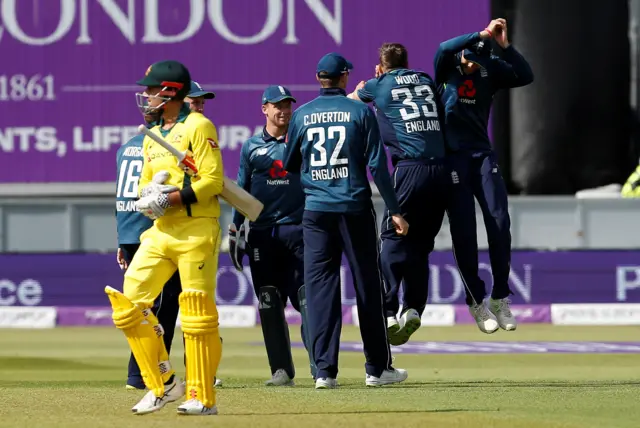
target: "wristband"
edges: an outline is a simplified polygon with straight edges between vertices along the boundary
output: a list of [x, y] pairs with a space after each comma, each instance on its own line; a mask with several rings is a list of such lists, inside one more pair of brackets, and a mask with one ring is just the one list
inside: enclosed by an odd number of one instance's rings
[[486, 27], [484, 31], [488, 32], [490, 36], [491, 39], [493, 36], [492, 32], [487, 28]]
[[166, 193], [160, 193], [158, 198], [157, 201], [158, 205], [164, 209], [168, 209], [170, 206], [169, 199]]

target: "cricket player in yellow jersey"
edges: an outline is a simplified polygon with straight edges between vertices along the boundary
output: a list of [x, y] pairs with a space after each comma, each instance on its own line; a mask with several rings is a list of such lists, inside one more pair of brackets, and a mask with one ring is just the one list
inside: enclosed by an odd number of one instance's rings
[[[184, 100], [190, 89], [190, 73], [184, 65], [175, 61], [161, 61], [149, 67], [144, 78], [136, 83], [147, 88], [144, 93], [136, 94], [142, 113], [157, 115], [156, 125], [151, 131], [161, 136], [180, 151], [190, 151], [199, 173], [194, 177], [186, 174], [175, 157], [147, 136], [143, 142], [144, 163], [139, 184], [140, 198], [136, 203], [138, 210], [153, 220], [153, 226], [141, 235], [140, 246], [126, 272], [122, 293], [110, 287], [105, 289], [113, 307], [113, 319], [116, 327], [122, 330], [140, 367], [144, 382], [149, 391], [131, 410], [136, 414], [147, 414], [161, 409], [166, 403], [175, 401], [187, 394], [187, 400], [176, 409], [179, 415], [217, 415], [214, 380], [221, 356], [218, 315], [214, 301], [220, 237], [218, 196], [223, 190], [223, 166], [214, 125], [200, 113], [190, 111]], [[150, 308], [175, 270], [179, 270], [183, 290], [179, 298], [181, 311], [180, 318], [184, 335], [187, 377], [186, 388], [175, 378], [162, 337], [163, 329]], [[153, 177], [160, 173], [168, 176], [162, 188]], [[179, 191], [167, 191], [166, 185], [178, 187]]]

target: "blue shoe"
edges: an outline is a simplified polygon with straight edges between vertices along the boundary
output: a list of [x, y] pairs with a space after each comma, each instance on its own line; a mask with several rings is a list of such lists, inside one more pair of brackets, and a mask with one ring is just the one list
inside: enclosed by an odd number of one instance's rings
[[127, 380], [126, 389], [127, 390], [145, 390], [146, 388], [143, 381], [141, 377], [131, 377]]

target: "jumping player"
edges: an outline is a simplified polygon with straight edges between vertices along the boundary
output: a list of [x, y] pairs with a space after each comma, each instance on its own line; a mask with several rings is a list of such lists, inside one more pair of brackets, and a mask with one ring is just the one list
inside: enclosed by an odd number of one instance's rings
[[[138, 195], [138, 184], [143, 165], [142, 146], [144, 135], [140, 134], [135, 136], [128, 142], [119, 148], [117, 155], [117, 175], [116, 216], [118, 243], [117, 260], [122, 270], [126, 270], [140, 245], [140, 235], [152, 226], [154, 222], [136, 210], [135, 205]], [[179, 310], [178, 298], [182, 289], [178, 272], [177, 271], [165, 285], [161, 293], [155, 301], [152, 310], [165, 330], [163, 337], [168, 354], [170, 354]], [[189, 96], [185, 99], [190, 105], [192, 111], [204, 112], [204, 99], [212, 99], [214, 94], [203, 90], [197, 83], [192, 81]], [[132, 353], [129, 360], [126, 390], [145, 389], [140, 369]], [[163, 180], [167, 175], [159, 173], [153, 181], [161, 185], [161, 189], [165, 194], [179, 189], [174, 186], [162, 186]], [[144, 114], [145, 121], [150, 128], [158, 118], [151, 114]], [[222, 386], [222, 380], [216, 378], [214, 386]]]
[[335, 52], [320, 58], [315, 75], [321, 86], [320, 96], [295, 111], [288, 132], [284, 166], [287, 171], [301, 173], [301, 182], [306, 196], [303, 216], [304, 256], [304, 280], [308, 305], [309, 329], [315, 364], [317, 368], [316, 389], [336, 388], [337, 384], [339, 343], [342, 323], [342, 313], [340, 293], [340, 267], [343, 250], [345, 252], [353, 275], [357, 299], [358, 316], [366, 361], [366, 386], [375, 386], [403, 382], [407, 377], [406, 370], [393, 368], [385, 320], [382, 279], [378, 264], [377, 224], [367, 172], [368, 167], [390, 212], [391, 219], [398, 234], [407, 234], [409, 226], [402, 216], [394, 193], [386, 163], [386, 157], [374, 115], [365, 104], [347, 98], [345, 90], [352, 65], [343, 57]]
[[[242, 146], [237, 183], [263, 203], [264, 207], [259, 217], [251, 223], [246, 239], [250, 246], [248, 253], [252, 279], [256, 295], [259, 300], [259, 310], [263, 335], [272, 377], [266, 382], [266, 386], [292, 386], [295, 375], [288, 327], [284, 310], [288, 299], [297, 311], [301, 311], [300, 300], [304, 300], [304, 290], [302, 213], [304, 208], [304, 195], [300, 182], [300, 174], [289, 174], [283, 167], [284, 143], [292, 112], [292, 102], [296, 101], [288, 89], [282, 86], [268, 86], [262, 97], [262, 111], [266, 118], [266, 124], [261, 134], [251, 137]], [[230, 245], [230, 254], [237, 270], [243, 270], [242, 259], [246, 249], [243, 243], [245, 236], [243, 225], [245, 217], [234, 209], [233, 223], [229, 225]], [[305, 337], [305, 320], [303, 315], [302, 337]]]
[[[492, 333], [500, 327], [505, 330], [515, 330], [517, 325], [510, 308], [508, 277], [510, 270], [511, 246], [510, 222], [506, 189], [487, 131], [492, 100], [498, 90], [524, 86], [533, 82], [533, 73], [528, 63], [508, 41], [506, 20], [497, 19], [490, 22], [485, 30], [460, 36], [441, 43], [434, 59], [435, 74], [439, 95], [445, 107], [445, 134], [448, 141], [460, 147], [458, 154], [452, 157], [457, 180], [453, 184], [453, 202], [449, 208], [449, 212], [453, 249], [467, 293], [467, 302], [480, 330], [486, 333]], [[474, 195], [481, 208], [487, 233], [493, 280], [493, 286], [487, 309], [484, 302], [486, 292], [484, 282], [478, 277], [478, 259]], [[502, 58], [493, 55], [491, 48], [492, 37], [503, 50]]]
[[[409, 69], [408, 52], [403, 45], [396, 43], [384, 43], [379, 50], [379, 63], [376, 67], [376, 78], [361, 83], [348, 97], [366, 102], [374, 102], [382, 139], [390, 152], [394, 168], [393, 183], [402, 216], [411, 224], [411, 232], [405, 236], [396, 234], [387, 209], [382, 222], [380, 260], [387, 287], [386, 294], [387, 327], [390, 343], [395, 346], [405, 344], [421, 324], [421, 316], [428, 299], [429, 255], [433, 250], [436, 237], [441, 227], [446, 209], [450, 180], [445, 167], [445, 143], [440, 123], [435, 84], [426, 72]], [[399, 311], [398, 292], [402, 281], [404, 288], [403, 303], [399, 322], [396, 317]]]
[[[137, 414], [151, 413], [184, 396], [184, 386], [177, 381], [162, 339], [163, 327], [150, 309], [165, 284], [178, 268], [183, 289], [179, 299], [185, 344], [188, 400], [176, 408], [180, 415], [211, 415], [217, 413], [214, 381], [221, 354], [221, 344], [218, 329], [218, 315], [214, 299], [220, 237], [219, 219], [220, 209], [217, 197], [223, 189], [223, 167], [215, 126], [201, 114], [190, 111], [184, 100], [188, 93], [191, 81], [189, 72], [185, 66], [175, 61], [161, 61], [150, 66], [138, 84], [147, 88], [144, 92], [137, 95], [139, 108], [146, 114], [157, 113], [158, 120], [152, 130], [181, 151], [191, 151], [198, 173], [194, 178], [163, 148], [148, 137], [143, 140], [144, 162], [139, 184], [141, 198], [135, 203], [138, 210], [155, 221], [152, 227], [142, 234], [139, 248], [125, 274], [123, 293], [109, 287], [105, 290], [113, 306], [115, 326], [123, 331], [142, 372], [144, 382], [149, 391], [131, 410]], [[165, 184], [176, 186], [181, 190], [166, 193], [152, 180], [161, 170], [169, 173]]]

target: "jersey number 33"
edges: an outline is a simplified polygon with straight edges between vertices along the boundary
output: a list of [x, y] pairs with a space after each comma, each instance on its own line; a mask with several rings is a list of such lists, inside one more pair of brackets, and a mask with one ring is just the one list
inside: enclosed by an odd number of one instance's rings
[[428, 118], [437, 118], [438, 114], [436, 102], [434, 100], [434, 93], [429, 85], [422, 85], [413, 87], [413, 91], [420, 106], [414, 101], [413, 102], [414, 96], [410, 88], [394, 88], [391, 92], [393, 100], [398, 101], [403, 98], [402, 104], [412, 109], [410, 113], [407, 107], [399, 109], [402, 120], [413, 120], [418, 118], [422, 114]]

